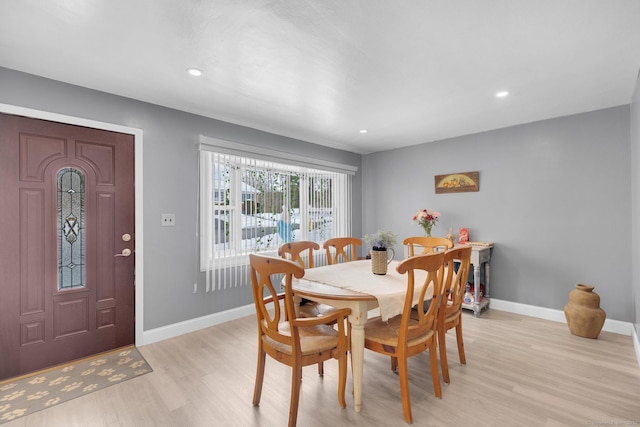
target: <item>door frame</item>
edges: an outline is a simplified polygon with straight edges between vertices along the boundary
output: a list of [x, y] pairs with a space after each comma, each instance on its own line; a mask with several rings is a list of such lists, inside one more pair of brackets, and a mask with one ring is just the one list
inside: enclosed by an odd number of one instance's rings
[[135, 294], [135, 345], [139, 346], [145, 344], [143, 337], [144, 329], [143, 330], [144, 309], [143, 305], [144, 285], [143, 245], [144, 241], [143, 234], [143, 175], [142, 171], [143, 133], [142, 129], [135, 128], [55, 113], [46, 111], [0, 103], [0, 112], [10, 114], [74, 125], [134, 135], [135, 174], [134, 178], [135, 206], [135, 268], [134, 272]]

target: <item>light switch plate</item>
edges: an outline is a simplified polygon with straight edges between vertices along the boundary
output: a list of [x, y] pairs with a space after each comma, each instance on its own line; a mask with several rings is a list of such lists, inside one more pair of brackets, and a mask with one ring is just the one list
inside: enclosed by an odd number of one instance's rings
[[161, 215], [161, 225], [164, 226], [175, 226], [175, 214], [171, 213], [164, 213], [162, 214]]

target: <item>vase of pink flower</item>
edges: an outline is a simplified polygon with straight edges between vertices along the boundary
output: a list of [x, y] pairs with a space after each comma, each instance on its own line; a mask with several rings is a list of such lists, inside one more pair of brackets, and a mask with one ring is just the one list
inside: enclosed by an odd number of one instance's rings
[[432, 228], [437, 222], [440, 216], [440, 213], [432, 209], [424, 209], [417, 212], [413, 217], [413, 222], [421, 226], [424, 230], [426, 237], [431, 237]]

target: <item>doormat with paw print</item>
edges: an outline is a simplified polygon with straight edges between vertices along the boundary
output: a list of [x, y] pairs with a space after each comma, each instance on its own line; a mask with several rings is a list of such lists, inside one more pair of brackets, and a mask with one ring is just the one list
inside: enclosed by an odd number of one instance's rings
[[135, 347], [128, 347], [90, 357], [48, 370], [38, 372], [34, 374], [0, 382], [0, 424], [5, 423], [35, 412], [70, 400], [153, 371], [144, 358]]

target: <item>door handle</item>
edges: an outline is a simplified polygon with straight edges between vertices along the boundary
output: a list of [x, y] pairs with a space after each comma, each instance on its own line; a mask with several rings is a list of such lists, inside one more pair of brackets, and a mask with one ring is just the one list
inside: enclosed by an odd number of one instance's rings
[[132, 252], [131, 249], [126, 248], [121, 251], [123, 252], [119, 254], [115, 254], [114, 257], [126, 257], [130, 256]]

